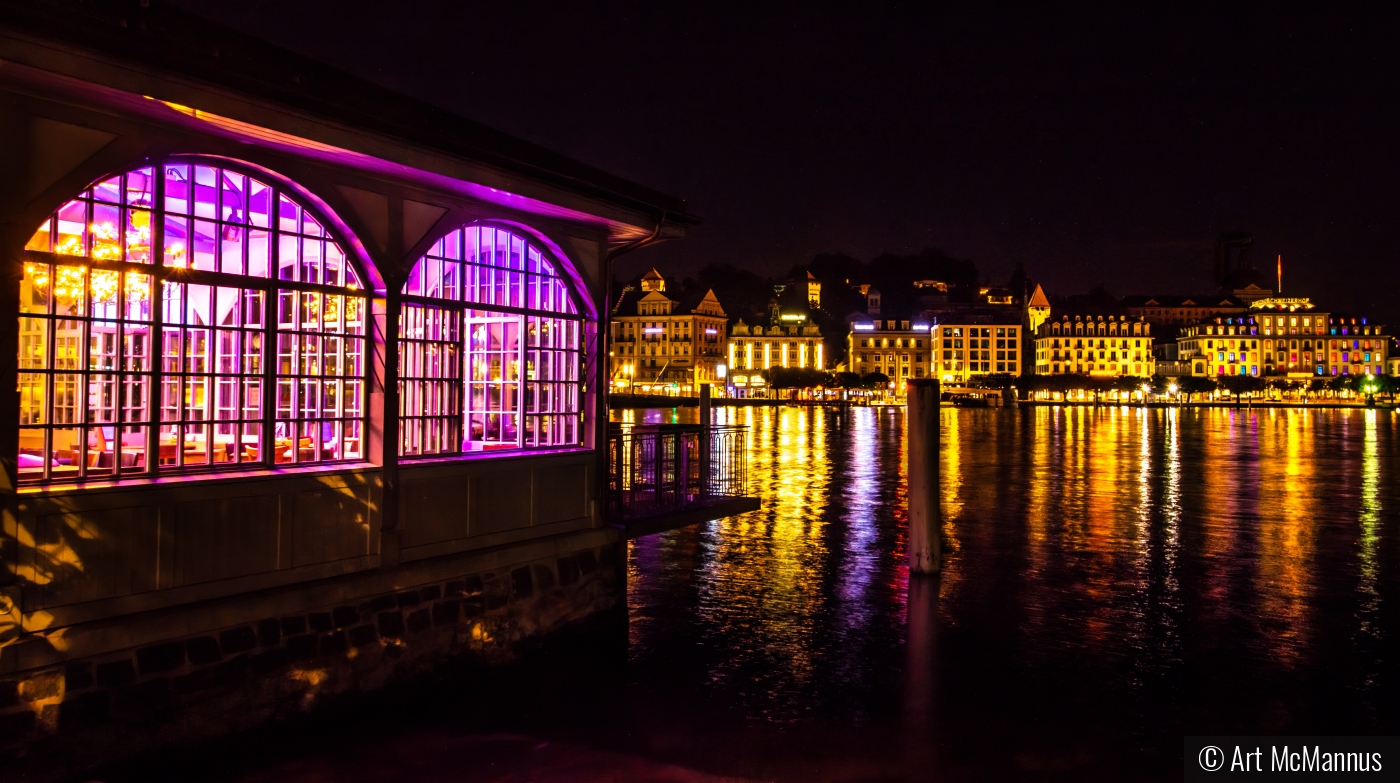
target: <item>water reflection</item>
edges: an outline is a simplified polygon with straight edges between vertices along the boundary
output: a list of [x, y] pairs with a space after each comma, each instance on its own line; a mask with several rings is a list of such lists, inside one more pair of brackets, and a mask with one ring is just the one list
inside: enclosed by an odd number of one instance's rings
[[[915, 628], [904, 551], [903, 412], [897, 409], [717, 408], [716, 420], [750, 425], [749, 464], [762, 511], [632, 542], [630, 591], [632, 699], [694, 700], [748, 727], [785, 727], [760, 748], [740, 743], [709, 725], [677, 758], [724, 772], [793, 779], [816, 758], [858, 759], [863, 774], [905, 756], [897, 738], [924, 731], [949, 768], [1022, 774], [1149, 762], [1170, 768], [1184, 732], [1339, 733], [1400, 728], [1393, 664], [1397, 550], [1385, 529], [1396, 522], [1396, 416], [1386, 411], [1159, 409], [1102, 407], [943, 411], [944, 572], [922, 607], [937, 620]], [[694, 420], [694, 409], [618, 413], [629, 420]], [[913, 726], [909, 705], [930, 700], [938, 717]]]

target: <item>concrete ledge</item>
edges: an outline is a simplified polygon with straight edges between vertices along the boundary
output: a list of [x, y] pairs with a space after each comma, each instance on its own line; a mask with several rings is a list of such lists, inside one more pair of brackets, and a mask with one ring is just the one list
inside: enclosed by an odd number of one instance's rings
[[628, 540], [665, 531], [761, 509], [760, 499], [753, 497], [741, 497], [722, 500], [700, 507], [694, 507], [613, 524]]

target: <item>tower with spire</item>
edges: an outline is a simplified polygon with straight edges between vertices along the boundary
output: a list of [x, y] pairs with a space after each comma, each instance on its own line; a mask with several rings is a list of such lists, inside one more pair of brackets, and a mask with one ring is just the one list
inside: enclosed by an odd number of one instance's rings
[[1036, 284], [1034, 291], [1027, 303], [1027, 325], [1030, 333], [1034, 334], [1040, 325], [1049, 319], [1051, 312], [1050, 303], [1040, 284]]

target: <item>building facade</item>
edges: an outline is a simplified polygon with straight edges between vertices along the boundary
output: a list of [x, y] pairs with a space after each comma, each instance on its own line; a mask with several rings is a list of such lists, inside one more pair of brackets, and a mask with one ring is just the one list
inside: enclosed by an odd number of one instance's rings
[[965, 384], [975, 377], [997, 374], [1021, 375], [1022, 357], [1023, 322], [1014, 312], [1000, 316], [973, 317], [934, 324], [932, 329], [934, 373], [945, 383]]
[[766, 326], [756, 325], [750, 326], [741, 319], [731, 327], [727, 349], [727, 371], [730, 383], [740, 395], [760, 391], [766, 384], [761, 371], [774, 367], [826, 370], [825, 346], [819, 328], [811, 324], [802, 316], [802, 322]]
[[1149, 296], [1126, 296], [1120, 302], [1128, 316], [1159, 326], [1181, 326], [1190, 324], [1218, 315], [1227, 315], [1246, 312], [1248, 304], [1237, 297], [1222, 294], [1203, 296], [1161, 295]]
[[1141, 318], [1113, 315], [1063, 315], [1060, 319], [1043, 322], [1035, 335], [1035, 373], [1044, 375], [1075, 374], [1098, 377], [1126, 376], [1147, 377], [1155, 374], [1155, 362], [1152, 350], [1151, 324]]
[[904, 319], [862, 318], [852, 323], [848, 338], [847, 351], [849, 371], [862, 375], [878, 372], [889, 377], [899, 389], [900, 382], [912, 378], [931, 377], [931, 340], [929, 324]]
[[1181, 361], [1190, 362], [1192, 375], [1201, 376], [1246, 375], [1302, 378], [1356, 375], [1379, 375], [1387, 372], [1391, 340], [1382, 325], [1369, 323], [1368, 319], [1318, 311], [1308, 299], [1265, 298], [1252, 303], [1249, 315], [1210, 318], [1183, 328], [1178, 337], [1178, 354]]
[[688, 394], [698, 391], [700, 384], [721, 382], [720, 367], [724, 362], [726, 314], [711, 290], [698, 297], [673, 297], [666, 292], [666, 280], [654, 269], [643, 275], [636, 290], [623, 297], [611, 322], [611, 352], [609, 370], [614, 389], [647, 393], [668, 390]]

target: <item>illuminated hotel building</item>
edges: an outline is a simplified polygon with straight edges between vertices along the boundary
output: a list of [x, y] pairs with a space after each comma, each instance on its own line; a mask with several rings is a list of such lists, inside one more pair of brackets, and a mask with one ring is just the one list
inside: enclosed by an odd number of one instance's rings
[[863, 318], [852, 323], [848, 341], [848, 366], [852, 372], [862, 375], [879, 372], [897, 381], [929, 377], [931, 338], [928, 323], [897, 319]]
[[1322, 376], [1381, 374], [1387, 373], [1390, 337], [1386, 336], [1382, 325], [1368, 323], [1367, 319], [1317, 311], [1308, 299], [1269, 298], [1254, 302], [1248, 315], [1212, 318], [1183, 328], [1178, 338], [1180, 360], [1191, 362], [1191, 374], [1201, 376], [1238, 375], [1281, 375], [1299, 378]]
[[720, 382], [719, 367], [724, 361], [726, 314], [711, 290], [702, 296], [678, 300], [666, 295], [666, 280], [654, 269], [641, 278], [636, 289], [624, 295], [611, 322], [612, 346], [609, 367], [614, 389], [632, 388], [649, 391], [651, 387], [676, 388], [686, 391], [697, 390], [700, 384]]
[[[1256, 320], [1253, 316], [1230, 316], [1217, 318], [1183, 327], [1178, 336], [1178, 361], [1189, 362], [1192, 375], [1201, 376], [1232, 375], [1259, 375], [1261, 366], [1261, 341]], [[1301, 341], [1308, 349], [1293, 354], [1294, 361], [1312, 362], [1312, 341], [1306, 338]], [[1269, 350], [1263, 356], [1272, 361], [1272, 339]], [[1289, 364], [1285, 355], [1281, 368], [1286, 372]], [[1306, 316], [1310, 331], [1313, 316]], [[1311, 369], [1301, 374], [1312, 375]]]
[[1018, 314], [1008, 314], [1001, 317], [978, 317], [935, 324], [932, 329], [933, 343], [933, 362], [937, 376], [946, 383], [966, 383], [973, 377], [992, 374], [1009, 374], [1018, 377], [1021, 373], [1021, 339], [1024, 328]]
[[1035, 373], [1043, 375], [1076, 374], [1101, 377], [1118, 376], [1148, 377], [1155, 373], [1155, 363], [1152, 351], [1151, 325], [1140, 317], [1114, 316], [1064, 315], [1060, 319], [1043, 322], [1035, 333]]
[[821, 334], [818, 327], [807, 322], [807, 315], [786, 314], [781, 316], [782, 324], [765, 327], [760, 325], [749, 326], [741, 319], [731, 329], [727, 350], [729, 380], [737, 389], [751, 389], [765, 385], [760, 371], [773, 367], [826, 370], [826, 356]]

